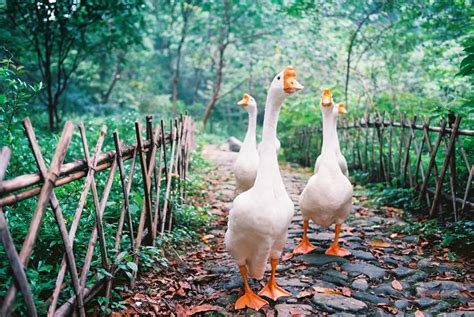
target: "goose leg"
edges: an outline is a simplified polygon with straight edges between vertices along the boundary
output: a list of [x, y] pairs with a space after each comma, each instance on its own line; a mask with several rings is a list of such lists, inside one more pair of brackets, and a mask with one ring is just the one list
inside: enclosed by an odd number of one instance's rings
[[247, 307], [254, 309], [258, 311], [262, 307], [268, 304], [268, 302], [257, 295], [252, 291], [248, 283], [247, 270], [245, 266], [239, 266], [240, 272], [244, 282], [244, 289], [245, 293], [236, 301], [235, 305], [235, 309], [243, 309]]
[[303, 233], [303, 237], [299, 245], [294, 249], [293, 253], [296, 254], [306, 254], [317, 248], [308, 240], [307, 233], [309, 225], [309, 220], [304, 220], [303, 227], [304, 232]]
[[342, 247], [339, 247], [338, 240], [339, 240], [339, 236], [341, 229], [342, 225], [340, 224], [336, 224], [335, 233], [335, 239], [331, 246], [326, 250], [325, 254], [338, 256], [342, 257], [347, 256], [351, 254], [348, 250]]
[[278, 263], [278, 259], [271, 259], [271, 276], [269, 281], [265, 287], [259, 292], [259, 295], [265, 296], [272, 299], [272, 300], [276, 300], [280, 297], [287, 296], [291, 296], [291, 293], [285, 290], [277, 285], [275, 276], [276, 272], [276, 268]]

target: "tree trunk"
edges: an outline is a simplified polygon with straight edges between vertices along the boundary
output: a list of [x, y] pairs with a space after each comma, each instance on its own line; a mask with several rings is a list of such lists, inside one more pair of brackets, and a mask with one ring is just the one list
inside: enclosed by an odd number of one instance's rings
[[219, 59], [217, 72], [216, 77], [217, 77], [213, 87], [213, 93], [208, 103], [207, 103], [205, 112], [203, 117], [202, 124], [202, 128], [205, 129], [208, 120], [216, 104], [219, 97], [221, 86], [223, 76], [224, 60], [224, 54], [228, 43], [226, 42], [219, 47]]
[[351, 56], [356, 37], [362, 27], [366, 22], [372, 14], [376, 13], [380, 8], [377, 6], [375, 9], [370, 12], [357, 24], [357, 28], [351, 36], [349, 44], [347, 57], [346, 62], [346, 68], [345, 89], [345, 98], [346, 108], [348, 105], [348, 94], [349, 80], [350, 72]]
[[117, 59], [114, 68], [114, 70], [110, 84], [106, 92], [103, 96], [102, 101], [104, 104], [108, 102], [111, 94], [117, 82], [120, 78], [121, 72], [121, 67], [122, 57], [117, 56]]
[[195, 85], [192, 96], [191, 103], [192, 104], [194, 104], [196, 101], [197, 97], [201, 82], [201, 70], [197, 68], [195, 70]]
[[186, 2], [182, 2], [181, 7], [183, 22], [180, 41], [178, 45], [177, 51], [176, 64], [173, 77], [172, 85], [172, 115], [175, 116], [177, 111], [177, 107], [178, 93], [180, 73], [180, 66], [182, 54], [182, 48], [187, 35], [188, 22], [189, 14], [189, 9]]

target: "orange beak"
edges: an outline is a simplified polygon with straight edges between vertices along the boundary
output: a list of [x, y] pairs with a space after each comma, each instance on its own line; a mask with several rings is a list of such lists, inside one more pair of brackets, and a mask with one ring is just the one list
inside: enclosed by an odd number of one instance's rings
[[250, 97], [249, 95], [245, 93], [242, 98], [237, 104], [245, 108], [246, 107], [249, 105], [250, 101]]
[[322, 94], [321, 101], [321, 105], [324, 107], [328, 107], [332, 106], [332, 94], [329, 88], [324, 88]]
[[283, 84], [283, 88], [286, 93], [291, 94], [301, 90], [305, 87], [299, 83], [296, 79], [296, 74], [295, 70], [293, 66], [287, 66], [284, 71], [283, 74], [283, 80], [284, 80]]
[[339, 103], [338, 106], [338, 113], [341, 114], [346, 114], [348, 113], [346, 108], [344, 104], [343, 103]]

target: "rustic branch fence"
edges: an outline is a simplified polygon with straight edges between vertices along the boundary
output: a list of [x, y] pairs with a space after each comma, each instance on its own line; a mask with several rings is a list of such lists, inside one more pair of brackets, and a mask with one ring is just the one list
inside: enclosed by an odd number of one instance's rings
[[[474, 157], [474, 153], [467, 153], [464, 144], [470, 143], [471, 152], [474, 144], [474, 131], [460, 129], [461, 116], [450, 115], [447, 120], [441, 119], [440, 126], [431, 126], [431, 119], [413, 117], [410, 121], [403, 114], [398, 114], [398, 121], [392, 116], [377, 113], [367, 114], [362, 118], [347, 119], [339, 117], [338, 130], [341, 148], [350, 168], [367, 172], [371, 180], [384, 182], [397, 186], [417, 189], [420, 201], [424, 201], [429, 208], [429, 216], [434, 218], [442, 209], [441, 202], [448, 202], [452, 208], [453, 216], [456, 221], [474, 209], [473, 182], [474, 167], [470, 161]], [[293, 140], [285, 145], [285, 153], [298, 154], [292, 159], [305, 166], [311, 166], [319, 155], [318, 151], [321, 147], [322, 138], [320, 126], [308, 126], [297, 130]]]
[[[107, 132], [107, 127], [103, 126], [96, 144], [94, 154], [90, 155], [84, 125], [78, 124], [85, 159], [63, 164], [75, 127], [71, 122], [66, 122], [49, 168], [46, 166], [32, 126], [28, 118], [23, 121], [24, 129], [34, 156], [39, 172], [35, 174], [22, 175], [8, 180], [3, 180], [11, 154], [10, 150], [4, 146], [0, 153], [0, 238], [5, 249], [14, 279], [5, 298], [0, 299], [1, 308], [0, 316], [8, 316], [14, 308], [17, 288], [21, 293], [29, 316], [38, 315], [25, 271], [38, 236], [43, 217], [49, 204], [53, 212], [62, 242], [64, 254], [56, 280], [54, 291], [48, 301], [48, 316], [64, 316], [74, 314], [85, 316], [85, 304], [105, 287], [105, 296], [110, 299], [113, 279], [119, 268], [109, 258], [115, 258], [124, 248], [121, 241], [125, 229], [131, 242], [128, 251], [134, 253], [134, 263], [138, 268], [140, 245], [154, 245], [158, 235], [163, 236], [166, 230], [171, 231], [173, 224], [173, 206], [170, 197], [172, 193], [183, 198], [190, 154], [195, 144], [195, 124], [189, 116], [181, 116], [169, 123], [169, 132], [165, 131], [165, 124], [163, 120], [153, 128], [153, 118], [149, 115], [146, 119], [146, 140], [142, 135], [142, 125], [138, 120], [135, 124], [136, 145], [125, 145], [120, 139], [117, 131], [112, 132], [115, 150], [103, 153], [102, 148]], [[36, 206], [21, 251], [17, 253], [3, 210], [4, 206], [9, 206], [38, 195]], [[73, 246], [86, 200], [91, 190], [95, 212], [95, 223], [91, 233], [81, 269], [77, 267], [78, 254], [74, 252]], [[62, 210], [54, 189], [80, 179], [85, 179], [79, 201], [71, 224], [68, 231]], [[116, 237], [105, 236], [103, 216], [118, 168], [120, 185], [123, 196], [120, 213], [114, 220], [118, 219]], [[130, 211], [130, 195], [137, 157], [139, 158], [144, 197], [139, 220], [133, 218]], [[100, 252], [100, 266], [109, 273], [104, 279], [97, 278], [92, 286], [86, 287], [97, 240]], [[60, 296], [65, 287], [66, 270], [69, 276], [74, 295], [57, 308]], [[110, 171], [100, 198], [95, 178], [100, 171]], [[130, 160], [129, 172], [126, 176], [124, 164]], [[114, 250], [106, 249], [109, 241], [113, 241]], [[130, 284], [135, 285], [136, 270]], [[162, 198], [162, 185], [165, 190]]]

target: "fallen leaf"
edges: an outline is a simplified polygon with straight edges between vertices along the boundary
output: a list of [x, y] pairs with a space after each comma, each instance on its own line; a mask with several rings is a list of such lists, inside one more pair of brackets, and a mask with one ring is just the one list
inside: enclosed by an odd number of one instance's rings
[[288, 260], [292, 258], [293, 258], [294, 254], [291, 252], [289, 252], [287, 253], [282, 256], [282, 260], [283, 262]]
[[297, 294], [297, 299], [306, 297], [311, 296], [314, 294], [314, 290], [304, 290]]
[[438, 300], [442, 298], [441, 297], [440, 291], [436, 291], [438, 292], [435, 292], [431, 294], [431, 298]]
[[370, 246], [376, 248], [388, 248], [392, 246], [391, 243], [386, 242], [382, 240], [373, 240], [370, 242]]
[[393, 280], [391, 284], [394, 289], [399, 291], [403, 290], [403, 287], [401, 283], [397, 280]]
[[185, 281], [179, 281], [178, 284], [179, 284], [181, 288], [186, 289], [190, 289], [191, 287], [189, 283]]
[[209, 240], [210, 239], [214, 238], [215, 236], [212, 234], [208, 234], [206, 235], [201, 238], [204, 243], [208, 244], [210, 243]]
[[471, 292], [467, 290], [463, 290], [462, 292], [461, 290], [461, 294], [466, 297], [473, 299], [474, 299], [474, 294], [471, 293]]
[[403, 255], [408, 255], [414, 252], [412, 249], [407, 248], [407, 249], [402, 250], [401, 253]]
[[420, 310], [419, 311], [418, 309], [415, 313], [415, 317], [424, 317], [423, 311], [422, 313]]
[[182, 288], [181, 288], [175, 293], [178, 294], [179, 296], [183, 296], [183, 298], [186, 294], [184, 289]]
[[313, 288], [317, 293], [332, 294], [341, 294], [341, 291], [340, 291], [336, 289], [327, 288], [321, 287], [313, 287]]
[[351, 297], [351, 290], [347, 287], [342, 287], [342, 293], [344, 296]]
[[176, 313], [178, 317], [182, 317], [187, 316], [187, 312], [185, 308], [181, 305], [180, 304], [176, 304], [175, 311], [176, 309]]
[[390, 313], [395, 315], [396, 313], [397, 315], [398, 310], [397, 308], [389, 305], [389, 304], [384, 303], [380, 303], [376, 305], [380, 307], [381, 307], [386, 310]]
[[197, 313], [211, 311], [219, 311], [224, 309], [222, 307], [208, 304], [204, 304], [202, 305], [196, 306], [190, 309], [189, 308], [188, 315], [190, 316]]

